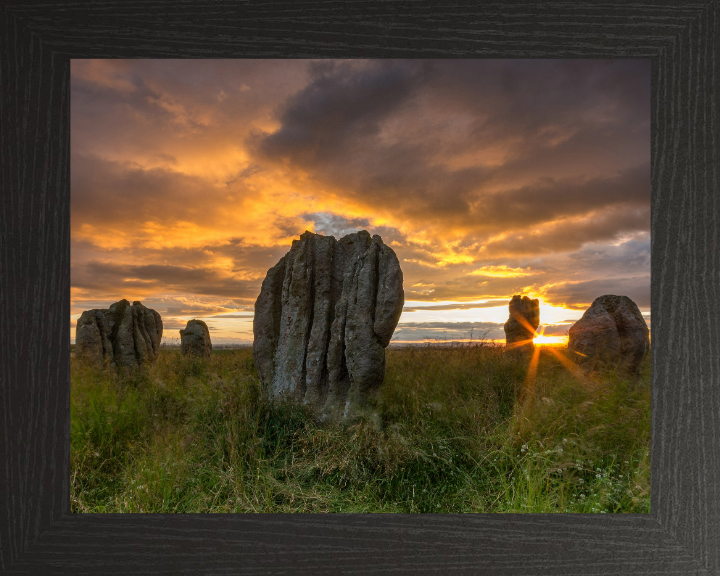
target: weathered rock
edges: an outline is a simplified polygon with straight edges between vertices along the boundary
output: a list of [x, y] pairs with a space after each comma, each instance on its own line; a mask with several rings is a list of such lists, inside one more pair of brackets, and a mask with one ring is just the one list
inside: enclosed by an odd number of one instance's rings
[[632, 373], [636, 373], [649, 350], [649, 329], [636, 304], [628, 296], [605, 295], [596, 299], [582, 317], [569, 330], [568, 349], [575, 353], [576, 360], [593, 368], [604, 366], [615, 367]]
[[180, 330], [181, 342], [181, 350], [182, 354], [209, 358], [211, 356], [212, 346], [208, 328], [205, 322], [201, 320], [191, 319], [187, 324], [185, 330]]
[[116, 366], [133, 367], [157, 359], [163, 330], [161, 317], [155, 310], [149, 309], [136, 300], [132, 305], [125, 299], [113, 304], [107, 309], [94, 309], [83, 312], [77, 323], [76, 330], [76, 357], [85, 359], [97, 364], [106, 364]]
[[533, 338], [535, 332], [539, 324], [540, 315], [539, 310], [539, 299], [530, 299], [526, 296], [514, 295], [511, 300], [509, 306], [509, 318], [503, 327], [506, 334], [506, 348], [521, 351], [531, 351], [534, 349]]
[[366, 230], [339, 239], [306, 232], [292, 243], [292, 248], [267, 274], [255, 306], [253, 354], [260, 378], [272, 396], [286, 396], [311, 405], [323, 416], [346, 415], [383, 382], [385, 370], [385, 352], [399, 319], [404, 301], [402, 272], [396, 254], [376, 235], [371, 238]]

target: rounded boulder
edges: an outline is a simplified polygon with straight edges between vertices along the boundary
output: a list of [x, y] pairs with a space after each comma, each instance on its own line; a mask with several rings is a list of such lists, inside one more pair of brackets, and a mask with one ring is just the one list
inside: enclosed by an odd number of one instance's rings
[[649, 350], [649, 329], [637, 305], [627, 296], [605, 295], [596, 299], [578, 322], [569, 329], [568, 349], [575, 354], [578, 361], [587, 364], [592, 368], [608, 366], [633, 373], [637, 372]]
[[188, 321], [185, 329], [180, 330], [181, 342], [181, 350], [182, 354], [210, 358], [212, 350], [212, 345], [209, 333], [209, 329], [204, 321], [195, 319]]

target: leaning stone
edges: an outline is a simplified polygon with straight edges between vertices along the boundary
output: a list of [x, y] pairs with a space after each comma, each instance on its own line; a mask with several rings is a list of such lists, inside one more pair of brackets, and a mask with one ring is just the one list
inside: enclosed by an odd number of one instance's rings
[[628, 296], [605, 295], [596, 299], [580, 319], [569, 330], [568, 349], [573, 352], [576, 360], [587, 365], [592, 369], [603, 367], [612, 367], [632, 373], [637, 373], [641, 364], [649, 351], [649, 329], [636, 304]]
[[509, 318], [503, 327], [506, 334], [506, 348], [509, 350], [528, 351], [532, 352], [534, 348], [533, 340], [534, 334], [539, 324], [539, 299], [531, 299], [526, 296], [514, 295], [511, 300], [509, 306]]
[[181, 350], [182, 354], [210, 358], [212, 350], [212, 345], [209, 333], [209, 329], [204, 321], [195, 319], [188, 321], [185, 330], [180, 330], [181, 344]]
[[132, 367], [155, 360], [159, 354], [163, 327], [160, 315], [154, 310], [146, 308], [138, 300], [131, 304], [124, 299], [113, 304], [107, 309], [94, 309], [83, 312], [77, 323], [76, 330], [76, 357], [100, 365]]
[[323, 416], [336, 416], [349, 413], [351, 406], [360, 406], [383, 381], [385, 370], [385, 348], [389, 343], [400, 316], [404, 300], [401, 269], [396, 255], [377, 235], [372, 237], [364, 230], [337, 240], [333, 237], [305, 232], [278, 264], [268, 271], [255, 307], [253, 356], [260, 378], [273, 397], [283, 396], [311, 405]]

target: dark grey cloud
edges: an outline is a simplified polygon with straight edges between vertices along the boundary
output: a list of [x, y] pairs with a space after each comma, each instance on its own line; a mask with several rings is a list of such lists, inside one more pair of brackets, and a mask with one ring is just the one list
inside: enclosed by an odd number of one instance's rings
[[194, 247], [175, 246], [169, 247], [162, 247], [144, 246], [140, 248], [128, 248], [127, 253], [132, 255], [136, 254], [153, 261], [162, 262], [171, 262], [188, 267], [203, 268], [216, 257], [228, 257], [232, 262], [231, 272], [252, 272], [259, 275], [256, 281], [258, 290], [265, 272], [277, 263], [291, 246], [260, 246], [247, 243], [242, 237], [232, 237], [216, 243], [209, 243]]
[[510, 295], [524, 292], [525, 288], [534, 283], [532, 279], [523, 277], [509, 278], [496, 278], [464, 275], [446, 280], [438, 280], [428, 287], [421, 286], [417, 287], [413, 286], [405, 286], [405, 299], [421, 301], [475, 300], [483, 298], [494, 299], [503, 299]]
[[427, 66], [420, 61], [377, 60], [360, 66], [356, 63], [344, 62], [324, 62], [311, 65], [311, 82], [297, 93], [288, 99], [279, 116], [282, 126], [279, 130], [257, 141], [258, 151], [264, 155], [280, 158], [308, 166], [324, 165], [339, 154], [345, 155], [357, 152], [356, 146], [366, 138], [377, 135], [382, 121], [413, 97], [422, 82]]
[[118, 263], [107, 263], [92, 261], [71, 267], [71, 282], [74, 287], [108, 294], [132, 291], [176, 292], [200, 295], [236, 298], [257, 298], [255, 283], [222, 276], [216, 269], [200, 268], [190, 268], [173, 265], [125, 265]]
[[[479, 237], [506, 228], [535, 226], [562, 217], [588, 215], [604, 208], [631, 210], [649, 208], [649, 61], [621, 61], [462, 61], [386, 61], [352, 65], [327, 65], [312, 72], [309, 85], [291, 97], [277, 115], [282, 127], [272, 134], [256, 135], [252, 145], [260, 156], [306, 169], [320, 181], [341, 189], [352, 199], [390, 211], [419, 225], [434, 223], [448, 227], [460, 227]], [[639, 229], [637, 219], [612, 219], [606, 223], [603, 239]], [[459, 157], [481, 156], [494, 147], [506, 151], [498, 163], [466, 162], [456, 165]], [[588, 241], [602, 237], [595, 233]]]
[[576, 283], [568, 283], [550, 287], [545, 295], [553, 304], [564, 304], [567, 308], [585, 309], [597, 298], [603, 295], [610, 294], [629, 296], [640, 308], [650, 309], [650, 275], [632, 277], [595, 279]]
[[526, 230], [513, 231], [505, 237], [487, 242], [485, 246], [487, 254], [502, 258], [523, 256], [544, 255], [554, 252], [571, 252], [581, 249], [586, 243], [612, 242], [626, 234], [644, 232], [650, 228], [650, 205], [636, 207], [612, 206], [589, 215], [583, 219], [566, 221]]
[[[205, 179], [186, 175], [163, 168], [146, 169], [131, 162], [118, 162], [76, 152], [71, 155], [71, 222], [75, 225], [89, 224], [101, 229], [108, 226], [131, 226], [135, 228], [148, 221], [192, 220], [196, 218], [207, 218], [213, 214], [222, 198], [219, 192], [208, 185]], [[197, 202], [200, 197], [206, 200], [202, 203]]]
[[623, 210], [629, 210], [649, 207], [650, 191], [650, 171], [648, 163], [625, 170], [621, 173], [612, 177], [596, 177], [585, 179], [576, 178], [558, 179], [547, 177], [532, 185], [513, 190], [507, 190], [489, 195], [483, 195], [478, 201], [477, 212], [492, 223], [493, 228], [498, 229], [509, 226], [533, 226], [539, 223], [598, 211], [610, 206], [621, 206]]
[[[71, 67], [71, 117], [74, 149], [84, 153], [95, 151], [122, 153], [164, 154], [168, 138], [186, 140], [189, 134], [201, 137], [212, 132], [218, 137], [216, 126], [220, 124], [224, 133], [240, 131], [252, 121], [267, 114], [287, 92], [306, 83], [307, 65], [293, 60], [160, 60], [73, 61]], [[143, 130], [142, 137], [138, 137], [138, 129]]]
[[594, 270], [606, 270], [616, 272], [638, 273], [640, 271], [650, 273], [651, 261], [651, 253], [650, 234], [646, 233], [636, 238], [632, 238], [617, 245], [587, 244], [579, 250], [568, 255], [567, 258], [577, 266]]
[[452, 61], [438, 68], [438, 88], [434, 92], [438, 106], [447, 103], [459, 103], [479, 119], [472, 134], [475, 143], [496, 146], [511, 142], [505, 161], [495, 174], [501, 180], [518, 173], [540, 177], [544, 174], [565, 173], [582, 174], [587, 171], [598, 174], [649, 160], [650, 100], [650, 66], [648, 60], [532, 60], [486, 61]]
[[[231, 273], [251, 274], [256, 277], [248, 282], [257, 286], [258, 292], [266, 271], [277, 263], [284, 254], [289, 250], [289, 246], [259, 246], [246, 243], [243, 238], [235, 238], [231, 237], [217, 243], [200, 245], [195, 247], [145, 245], [124, 247], [122, 257], [136, 260], [162, 263], [171, 262], [176, 266], [191, 269], [205, 269], [210, 267], [216, 257], [228, 258], [232, 263]], [[95, 246], [90, 241], [73, 238], [71, 243], [72, 261], [79, 263], [91, 261], [102, 261], [115, 251], [102, 250]], [[78, 287], [73, 276], [73, 286]]]

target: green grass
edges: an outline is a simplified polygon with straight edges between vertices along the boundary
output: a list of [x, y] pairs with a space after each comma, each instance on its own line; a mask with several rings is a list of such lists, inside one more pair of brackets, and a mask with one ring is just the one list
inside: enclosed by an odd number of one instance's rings
[[304, 407], [269, 401], [261, 391], [250, 350], [217, 350], [210, 360], [188, 359], [172, 349], [164, 349], [156, 363], [130, 373], [106, 371], [71, 360], [71, 505], [76, 512], [650, 512], [650, 362], [647, 358], [640, 378], [633, 382], [611, 373], [591, 376], [567, 369], [550, 350], [541, 351], [533, 392], [520, 394], [526, 379], [528, 359], [506, 354], [493, 346], [388, 349], [386, 381], [359, 420], [344, 424], [320, 424]]

